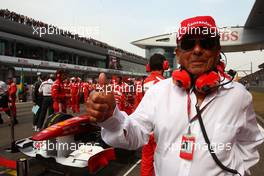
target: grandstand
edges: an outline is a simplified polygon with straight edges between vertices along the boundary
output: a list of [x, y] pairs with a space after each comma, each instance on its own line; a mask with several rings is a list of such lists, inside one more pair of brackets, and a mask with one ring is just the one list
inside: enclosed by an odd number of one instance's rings
[[244, 77], [240, 79], [240, 82], [250, 87], [250, 89], [258, 90], [263, 91], [264, 91], [264, 63], [263, 63], [259, 65], [260, 70], [257, 71]]
[[111, 74], [127, 75], [140, 76], [145, 75], [145, 65], [147, 62], [146, 58], [131, 53], [92, 38], [87, 38], [66, 30], [61, 29], [57, 27], [8, 10], [3, 8], [0, 12], [0, 80], [5, 80], [7, 77], [15, 75], [17, 78], [22, 70], [25, 74], [28, 83], [31, 83], [35, 72], [39, 71], [43, 72], [52, 73], [59, 68], [63, 68], [69, 70], [71, 74], [83, 77], [89, 77], [96, 75], [100, 72], [105, 72]]

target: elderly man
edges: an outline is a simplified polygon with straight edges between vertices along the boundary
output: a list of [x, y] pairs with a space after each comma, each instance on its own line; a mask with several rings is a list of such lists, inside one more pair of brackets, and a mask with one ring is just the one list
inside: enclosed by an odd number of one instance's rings
[[209, 16], [198, 16], [182, 21], [177, 37], [177, 43], [176, 54], [181, 68], [173, 72], [172, 78], [161, 81], [150, 88], [146, 93], [135, 112], [126, 118], [127, 115], [119, 110], [115, 105], [113, 94], [92, 93], [87, 103], [87, 116], [98, 123], [102, 128], [102, 136], [104, 141], [109, 145], [121, 147], [129, 149], [135, 149], [147, 143], [152, 130], [154, 133], [154, 137], [157, 144], [154, 157], [154, 167], [156, 176], [166, 176], [170, 175], [177, 176], [208, 176], [245, 175], [249, 168], [258, 162], [259, 156], [256, 147], [263, 142], [263, 137], [258, 129], [252, 104], [252, 98], [250, 94], [241, 84], [232, 81], [229, 76], [223, 72], [224, 67], [219, 58], [221, 47], [220, 48], [219, 36], [214, 19]]

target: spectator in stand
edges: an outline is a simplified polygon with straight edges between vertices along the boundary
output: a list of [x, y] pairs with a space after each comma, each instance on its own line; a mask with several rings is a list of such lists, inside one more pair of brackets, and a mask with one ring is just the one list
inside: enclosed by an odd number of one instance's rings
[[[60, 31], [59, 34], [65, 37], [80, 41], [93, 45], [104, 48], [113, 50], [129, 56], [140, 58], [144, 58], [136, 55], [118, 48], [113, 47], [107, 44], [100, 41], [96, 40], [92, 38], [81, 37], [77, 34], [74, 35], [74, 34], [69, 31], [66, 31], [62, 29], [59, 29], [59, 28], [52, 25], [49, 25], [45, 23], [31, 18], [23, 15], [18, 14], [14, 12], [11, 12], [7, 9], [0, 9], [0, 16], [6, 19], [30, 26], [39, 27], [45, 27], [48, 31], [48, 28], [49, 26], [53, 28], [55, 32], [56, 31]], [[122, 69], [120, 63], [117, 67], [117, 69]]]

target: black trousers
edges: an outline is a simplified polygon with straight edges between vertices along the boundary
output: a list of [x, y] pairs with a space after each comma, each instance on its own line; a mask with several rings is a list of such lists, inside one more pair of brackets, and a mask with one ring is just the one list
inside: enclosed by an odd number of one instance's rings
[[45, 120], [46, 115], [48, 110], [49, 110], [48, 115], [50, 115], [54, 113], [53, 106], [53, 101], [51, 96], [43, 96], [43, 99], [41, 107], [40, 114], [37, 125], [37, 128], [41, 129]]

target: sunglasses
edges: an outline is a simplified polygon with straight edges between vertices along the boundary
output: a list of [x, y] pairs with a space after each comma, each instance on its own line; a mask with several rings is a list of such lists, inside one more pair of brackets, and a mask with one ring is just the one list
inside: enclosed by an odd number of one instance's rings
[[180, 41], [179, 46], [182, 50], [192, 50], [195, 46], [197, 41], [198, 41], [200, 45], [203, 49], [210, 50], [217, 49], [215, 48], [219, 47], [219, 38], [215, 37], [206, 37], [204, 38], [184, 38]]

